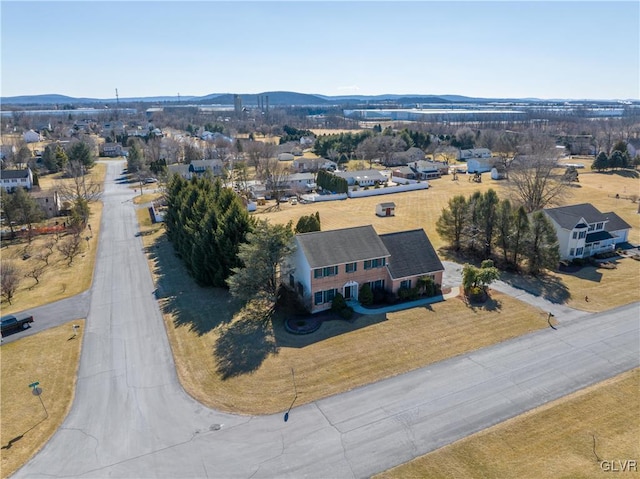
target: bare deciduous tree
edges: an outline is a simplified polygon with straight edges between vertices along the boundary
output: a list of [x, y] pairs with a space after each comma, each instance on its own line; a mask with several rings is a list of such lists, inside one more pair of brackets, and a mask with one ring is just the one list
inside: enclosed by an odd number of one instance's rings
[[87, 175], [87, 171], [84, 165], [78, 161], [70, 161], [65, 168], [65, 175], [68, 179], [59, 185], [59, 192], [62, 199], [69, 202], [74, 203], [78, 198], [82, 198], [88, 201], [95, 201], [99, 199], [101, 192], [101, 185], [93, 180], [91, 176]]
[[527, 143], [522, 148], [523, 153], [516, 158], [511, 165], [508, 185], [516, 202], [522, 204], [528, 213], [539, 210], [550, 205], [557, 204], [568, 188], [567, 184], [562, 181], [562, 172], [557, 169], [557, 155], [554, 142], [549, 138], [541, 135], [529, 136]]
[[0, 292], [3, 298], [10, 304], [12, 304], [12, 300], [19, 286], [20, 280], [20, 270], [12, 261], [2, 261], [1, 268]]
[[30, 266], [30, 267], [25, 274], [25, 277], [35, 279], [35, 284], [30, 287], [30, 291], [34, 287], [39, 284], [39, 280], [43, 274], [46, 268], [45, 264], [36, 263]]
[[61, 243], [56, 246], [58, 250], [68, 262], [68, 266], [71, 266], [74, 258], [81, 252], [82, 248], [82, 240], [79, 234], [74, 234], [66, 237]]

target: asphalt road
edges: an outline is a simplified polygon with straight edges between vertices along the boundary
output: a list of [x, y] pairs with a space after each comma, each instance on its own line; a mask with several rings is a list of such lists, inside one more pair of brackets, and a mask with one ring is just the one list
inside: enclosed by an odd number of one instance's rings
[[[106, 183], [101, 237], [74, 403], [69, 415], [50, 441], [15, 477], [208, 477], [323, 478], [366, 477], [606, 378], [640, 365], [638, 303], [596, 315], [587, 315], [560, 325], [433, 365], [425, 368], [294, 409], [285, 423], [281, 414], [257, 417], [222, 414], [206, 408], [186, 395], [178, 382], [163, 322], [153, 295], [154, 288], [137, 231], [131, 190], [114, 182], [124, 164], [110, 163]], [[288, 407], [294, 395], [282, 398], [283, 410]]]

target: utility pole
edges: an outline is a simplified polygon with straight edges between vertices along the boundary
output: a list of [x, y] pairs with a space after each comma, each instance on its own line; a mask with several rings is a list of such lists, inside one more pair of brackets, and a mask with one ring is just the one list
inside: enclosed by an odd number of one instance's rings
[[115, 91], [116, 97], [116, 120], [120, 119], [119, 118], [119, 99], [118, 90], [116, 87]]

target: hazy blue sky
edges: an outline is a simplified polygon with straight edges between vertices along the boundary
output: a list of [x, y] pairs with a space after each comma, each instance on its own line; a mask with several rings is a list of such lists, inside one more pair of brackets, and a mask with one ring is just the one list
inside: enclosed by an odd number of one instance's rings
[[581, 98], [599, 99], [640, 98], [640, 3], [636, 1], [529, 1], [370, 2], [358, 1], [217, 2], [117, 1], [34, 2], [1, 0], [1, 96], [54, 93], [80, 97], [113, 98], [117, 87], [120, 97], [222, 93], [256, 93], [279, 90], [332, 95], [355, 94], [455, 94], [484, 97]]

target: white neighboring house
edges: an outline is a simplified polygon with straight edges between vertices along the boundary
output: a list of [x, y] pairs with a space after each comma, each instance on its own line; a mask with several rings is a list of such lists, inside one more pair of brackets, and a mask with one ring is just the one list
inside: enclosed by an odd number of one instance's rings
[[467, 172], [472, 173], [480, 173], [489, 172], [493, 169], [495, 162], [494, 158], [490, 157], [483, 157], [481, 158], [472, 158], [467, 160]]
[[33, 130], [29, 130], [23, 134], [23, 138], [26, 143], [32, 143], [41, 141], [42, 139], [41, 135]]
[[369, 169], [370, 170], [348, 171], [343, 171], [332, 173], [347, 180], [348, 187], [358, 185], [362, 187], [369, 186], [373, 186], [376, 184], [382, 184], [387, 183], [388, 177], [382, 174], [379, 170]]
[[29, 168], [25, 169], [18, 169], [20, 170], [6, 169], [0, 170], [0, 187], [9, 192], [14, 191], [17, 187], [21, 187], [31, 191], [33, 184], [33, 175], [31, 170]]
[[465, 161], [474, 158], [492, 158], [492, 153], [490, 149], [484, 148], [476, 148], [472, 149], [462, 149], [458, 151], [457, 159]]
[[338, 167], [337, 163], [325, 158], [297, 158], [293, 160], [292, 169], [300, 173], [317, 171], [321, 169], [335, 171]]
[[546, 209], [543, 210], [555, 228], [559, 244], [560, 258], [564, 260], [589, 257], [599, 253], [613, 251], [617, 245], [628, 241], [628, 232], [632, 227], [613, 212], [602, 213], [589, 203]]
[[288, 176], [286, 181], [288, 188], [294, 192], [301, 192], [308, 193], [316, 188], [315, 177], [314, 173], [295, 173]]

